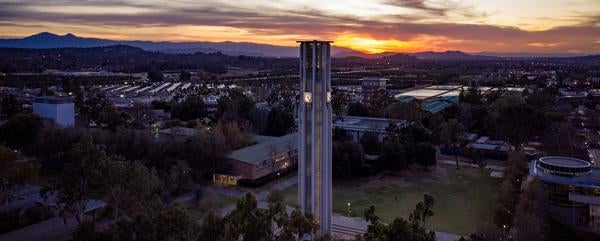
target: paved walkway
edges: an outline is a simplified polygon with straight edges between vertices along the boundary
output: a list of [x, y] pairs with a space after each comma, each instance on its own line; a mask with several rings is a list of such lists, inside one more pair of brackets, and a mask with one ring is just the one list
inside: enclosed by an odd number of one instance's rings
[[[507, 168], [506, 167], [497, 165], [486, 165], [485, 168], [492, 169], [490, 170], [502, 172], [503, 171]], [[470, 167], [479, 168], [479, 166], [475, 164], [462, 161], [459, 161], [459, 166], [465, 166]], [[448, 165], [456, 165], [456, 161], [454, 160], [438, 160], [438, 163]]]

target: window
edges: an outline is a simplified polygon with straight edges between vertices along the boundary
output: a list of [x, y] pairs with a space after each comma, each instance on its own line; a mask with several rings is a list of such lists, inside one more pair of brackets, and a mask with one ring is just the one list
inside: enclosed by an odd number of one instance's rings
[[307, 103], [311, 103], [312, 101], [312, 94], [309, 92], [304, 92], [304, 102]]

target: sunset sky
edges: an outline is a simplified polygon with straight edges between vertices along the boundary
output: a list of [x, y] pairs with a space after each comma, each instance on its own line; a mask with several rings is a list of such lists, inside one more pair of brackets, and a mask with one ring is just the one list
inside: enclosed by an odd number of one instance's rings
[[301, 39], [322, 39], [335, 41], [335, 45], [349, 47], [363, 52], [376, 53], [388, 51], [405, 52], [457, 50], [472, 52], [588, 53], [600, 53], [600, 0], [346, 0], [342, 1], [290, 0], [233, 0], [227, 1], [205, 0], [107, 0], [103, 1], [87, 0], [0, 0], [0, 38], [22, 37], [45, 31], [60, 34], [72, 33], [79, 36], [126, 40], [179, 41], [221, 41], [252, 42], [282, 45], [296, 45], [295, 41]]

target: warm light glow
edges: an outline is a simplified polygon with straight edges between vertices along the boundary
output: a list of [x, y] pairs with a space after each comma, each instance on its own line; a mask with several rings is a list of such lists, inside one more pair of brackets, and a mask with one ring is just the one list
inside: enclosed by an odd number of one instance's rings
[[57, 1], [26, 0], [0, 0], [2, 15], [0, 22], [0, 38], [19, 38], [43, 32], [61, 34], [72, 33], [78, 36], [119, 40], [249, 42], [287, 46], [296, 46], [296, 40], [309, 39], [335, 40], [334, 45], [348, 48], [367, 53], [459, 50], [466, 52], [517, 52], [552, 53], [564, 52], [597, 54], [600, 49], [600, 33], [597, 18], [600, 7], [600, 0], [422, 0], [418, 1], [378, 0], [356, 0], [334, 1], [312, 0], [251, 0], [229, 1], [213, 0], [191, 1], [146, 0], [102, 1], [63, 0]]
[[393, 39], [379, 40], [371, 38], [367, 38], [352, 36], [342, 36], [334, 40], [334, 44], [337, 46], [347, 47], [359, 51], [371, 54], [387, 52], [413, 52], [420, 51], [425, 48], [421, 43], [410, 41], [401, 41]]

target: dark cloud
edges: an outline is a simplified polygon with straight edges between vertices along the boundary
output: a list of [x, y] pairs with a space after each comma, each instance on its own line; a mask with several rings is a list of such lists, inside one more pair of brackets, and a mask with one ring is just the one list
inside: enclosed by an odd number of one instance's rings
[[389, 0], [384, 2], [385, 3], [389, 5], [406, 8], [408, 8], [426, 11], [437, 15], [444, 16], [449, 9], [443, 8], [433, 7], [426, 5], [425, 0]]
[[[486, 50], [490, 49], [506, 51], [538, 50], [532, 43], [556, 43], [554, 50], [565, 51], [575, 49], [583, 51], [598, 51], [600, 43], [600, 16], [585, 16], [588, 20], [577, 26], [560, 27], [543, 31], [525, 31], [520, 28], [478, 24], [436, 23], [416, 23], [422, 16], [417, 14], [409, 15], [383, 15], [376, 20], [344, 15], [334, 15], [310, 8], [284, 11], [280, 9], [268, 8], [258, 10], [238, 8], [223, 4], [183, 6], [179, 4], [142, 4], [119, 0], [99, 1], [85, 0], [81, 1], [65, 0], [39, 2], [30, 0], [24, 0], [17, 2], [0, 2], [0, 29], [10, 23], [23, 25], [40, 22], [77, 25], [82, 26], [91, 25], [129, 27], [162, 26], [167, 27], [185, 25], [208, 26], [220, 26], [244, 29], [258, 35], [295, 35], [321, 37], [331, 39], [341, 34], [354, 34], [380, 39], [392, 39], [408, 41], [422, 38], [424, 36], [433, 36], [453, 41], [441, 43], [448, 48], [475, 50]], [[33, 11], [31, 6], [124, 6], [150, 10], [132, 14], [112, 13], [97, 14], [72, 12], [64, 13], [45, 11]], [[480, 16], [484, 13], [477, 13], [467, 6], [431, 7], [423, 0], [399, 0], [395, 1], [386, 1], [386, 4], [408, 8], [422, 10], [427, 14], [446, 15], [451, 11], [466, 16], [470, 14]]]

